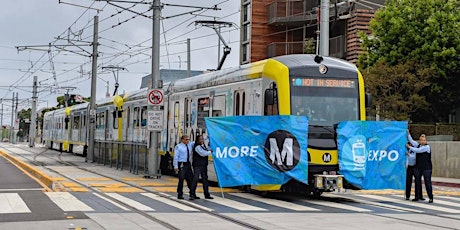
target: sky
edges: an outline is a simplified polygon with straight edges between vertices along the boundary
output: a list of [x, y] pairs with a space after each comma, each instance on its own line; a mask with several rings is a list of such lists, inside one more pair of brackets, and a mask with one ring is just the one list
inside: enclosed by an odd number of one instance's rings
[[[13, 92], [19, 94], [19, 102], [18, 111], [31, 107], [33, 76], [38, 76], [38, 102], [37, 109], [56, 106], [56, 97], [69, 93], [89, 97], [91, 89], [91, 59], [92, 47], [94, 16], [99, 15], [97, 99], [106, 97], [107, 85], [112, 96], [115, 82], [114, 69], [105, 67], [120, 67], [118, 74], [119, 92], [136, 90], [140, 88], [142, 77], [151, 73], [152, 21], [149, 17], [153, 14], [148, 3], [154, 0], [135, 0], [131, 3], [84, 0], [15, 0], [13, 1], [2, 1], [0, 11], [0, 92], [3, 108], [2, 114], [3, 124], [10, 124], [11, 120]], [[178, 0], [160, 0], [163, 5], [160, 33], [160, 69], [187, 69], [187, 38], [191, 39], [191, 70], [216, 69], [219, 61], [218, 37], [213, 29], [194, 23], [198, 20], [215, 20], [233, 23], [233, 26], [221, 28], [221, 34], [232, 50], [223, 65], [223, 69], [237, 66], [239, 62], [239, 44], [240, 0], [202, 0], [198, 1]], [[212, 8], [216, 5], [220, 10], [204, 9], [176, 6], [177, 5]], [[220, 55], [224, 52], [221, 44]]]

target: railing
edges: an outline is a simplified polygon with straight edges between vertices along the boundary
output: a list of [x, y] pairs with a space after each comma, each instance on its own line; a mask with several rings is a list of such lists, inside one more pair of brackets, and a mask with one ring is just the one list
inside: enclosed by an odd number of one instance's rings
[[108, 165], [117, 169], [124, 170], [128, 170], [132, 173], [138, 175], [140, 170], [144, 175], [149, 175], [147, 158], [148, 154], [147, 144], [137, 143], [118, 142], [110, 141], [106, 141], [96, 140], [94, 147], [94, 160], [99, 164]]
[[[301, 40], [297, 42], [277, 42], [271, 43], [267, 46], [266, 50], [267, 54], [267, 58], [284, 55], [293, 54], [300, 54], [304, 53], [304, 44]], [[337, 36], [329, 40], [329, 56], [339, 58], [343, 58], [345, 53], [345, 45], [344, 36]], [[316, 49], [316, 40], [314, 40], [315, 47]]]

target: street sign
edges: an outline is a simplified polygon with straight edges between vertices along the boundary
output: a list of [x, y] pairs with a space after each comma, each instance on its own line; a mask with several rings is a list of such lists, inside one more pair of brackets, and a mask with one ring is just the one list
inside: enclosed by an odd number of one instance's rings
[[163, 111], [148, 111], [147, 129], [147, 130], [152, 131], [161, 131], [163, 128]]
[[164, 94], [162, 89], [153, 89], [149, 91], [148, 96], [148, 103], [151, 105], [157, 105], [162, 106], [163, 104]]

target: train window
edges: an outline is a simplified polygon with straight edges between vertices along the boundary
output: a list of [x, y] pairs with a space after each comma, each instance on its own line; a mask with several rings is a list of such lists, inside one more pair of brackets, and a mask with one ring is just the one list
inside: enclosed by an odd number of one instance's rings
[[69, 117], [66, 116], [64, 120], [65, 124], [65, 129], [66, 131], [69, 127], [69, 123], [70, 121]]
[[243, 90], [242, 96], [241, 111], [241, 115], [245, 115], [245, 107], [246, 99], [245, 101], [246, 97], [244, 96], [246, 96], [244, 91]]
[[72, 128], [75, 129], [79, 129], [80, 127], [80, 116], [74, 116], [73, 119], [73, 124]]
[[126, 124], [125, 126], [126, 128], [130, 127], [130, 107], [127, 107], [127, 108], [123, 110], [123, 116], [126, 120]]
[[143, 106], [141, 112], [141, 126], [144, 127], [147, 125], [147, 106]]
[[113, 114], [112, 118], [113, 116], [113, 123], [112, 121], [113, 125], [113, 129], [118, 129], [118, 115], [117, 111], [113, 111], [112, 114]]
[[240, 115], [240, 94], [239, 92], [235, 92], [235, 108], [234, 112], [235, 111], [234, 115]]
[[139, 107], [135, 107], [134, 110], [133, 120], [133, 124], [134, 128], [139, 128], [139, 120], [140, 116], [139, 111], [140, 113], [140, 109]]
[[174, 126], [175, 128], [179, 128], [179, 102], [175, 102], [174, 107]]
[[205, 123], [204, 119], [205, 117], [209, 117], [209, 97], [205, 97], [207, 98], [199, 98], [197, 104], [198, 104], [197, 113], [197, 127], [200, 128], [205, 128]]
[[190, 98], [186, 98], [185, 101], [184, 107], [185, 123], [185, 127], [187, 128], [191, 127], [191, 104], [192, 100]]
[[225, 116], [226, 114], [226, 97], [224, 96], [215, 96], [213, 101], [212, 116], [214, 117]]
[[102, 113], [97, 114], [96, 121], [96, 129], [104, 129], [105, 127], [105, 116], [104, 112]]
[[87, 119], [85, 114], [84, 116], [83, 114], [82, 127], [86, 127], [86, 119]]
[[270, 87], [271, 88], [266, 89], [265, 92], [264, 115], [278, 115], [279, 111], [278, 112], [278, 107], [277, 88], [276, 83], [273, 82]]

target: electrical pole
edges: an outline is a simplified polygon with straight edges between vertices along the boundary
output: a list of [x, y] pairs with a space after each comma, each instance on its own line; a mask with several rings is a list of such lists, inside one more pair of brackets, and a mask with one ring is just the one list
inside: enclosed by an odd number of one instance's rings
[[187, 41], [187, 73], [188, 77], [191, 77], [191, 52], [190, 50], [191, 46], [190, 42], [190, 38], [188, 38]]
[[3, 142], [3, 102], [2, 100], [1, 107], [1, 116], [0, 114], [1, 118], [1, 123], [0, 121], [1, 124], [0, 125], [2, 126], [1, 130], [2, 128], [1, 136], [1, 140], [0, 141]]
[[321, 12], [320, 25], [320, 44], [319, 55], [324, 56], [329, 56], [329, 0], [321, 0], [321, 5], [320, 10], [321, 8], [320, 14]]
[[[12, 116], [14, 116], [15, 120], [15, 125], [16, 123], [17, 118], [18, 120], [17, 116], [18, 100], [18, 92], [16, 92], [16, 96], [15, 100], [16, 104], [14, 107], [14, 112]], [[16, 144], [16, 128], [13, 128], [14, 132], [13, 130], [13, 142], [11, 143]], [[19, 121], [18, 123], [18, 127], [17, 127], [19, 131]], [[13, 99], [13, 103], [14, 105], [14, 101]]]
[[14, 91], [13, 94], [12, 101], [11, 112], [11, 116], [10, 133], [9, 132], [10, 139], [10, 143], [14, 143], [13, 142], [14, 133], [13, 135], [14, 126], [13, 128], [14, 122], [14, 98], [15, 100], [14, 95]]
[[[161, 7], [160, 0], [154, 0], [152, 5], [153, 9], [153, 14], [152, 21], [153, 19], [152, 27], [153, 31], [152, 36], [152, 49], [151, 80], [151, 89], [158, 89], [158, 81], [160, 73], [159, 69], [160, 49], [160, 27]], [[159, 157], [157, 153], [158, 149], [158, 131], [150, 131], [150, 144], [149, 149], [148, 162], [149, 176], [154, 175], [159, 175], [159, 166], [158, 168], [159, 161]], [[153, 106], [153, 110], [160, 110], [159, 106]]]
[[98, 18], [97, 14], [94, 18], [93, 44], [92, 63], [91, 87], [90, 103], [88, 120], [87, 125], [89, 123], [87, 132], [88, 136], [88, 147], [87, 152], [86, 161], [94, 162], [94, 139], [95, 133], [96, 111], [96, 93], [97, 73], [98, 39]]
[[34, 147], [35, 142], [36, 128], [36, 113], [37, 93], [37, 76], [34, 76], [33, 79], [33, 86], [32, 105], [31, 118], [30, 122], [29, 139], [29, 147]]

